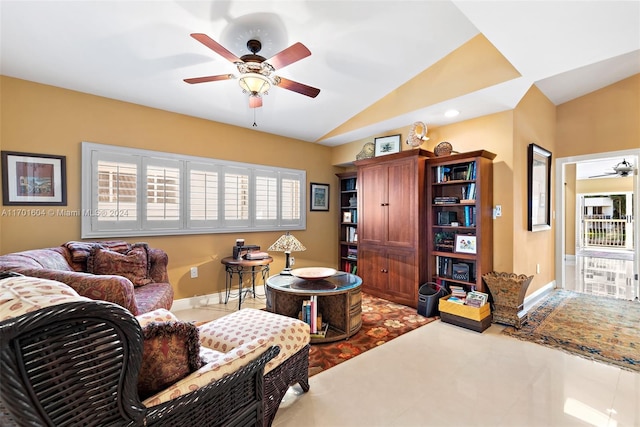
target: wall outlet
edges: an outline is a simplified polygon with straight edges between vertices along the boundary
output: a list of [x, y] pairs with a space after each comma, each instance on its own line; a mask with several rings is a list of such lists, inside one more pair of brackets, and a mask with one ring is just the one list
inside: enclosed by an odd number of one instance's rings
[[540, 274], [540, 264], [536, 264], [536, 273], [539, 274]]
[[495, 208], [495, 217], [500, 217], [502, 213], [501, 205], [496, 205]]
[[193, 278], [197, 278], [198, 276], [198, 267], [191, 267], [190, 272], [190, 277]]

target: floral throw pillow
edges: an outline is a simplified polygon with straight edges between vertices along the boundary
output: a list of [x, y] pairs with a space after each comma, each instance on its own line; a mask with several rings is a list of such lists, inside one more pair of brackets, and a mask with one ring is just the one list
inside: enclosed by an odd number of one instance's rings
[[200, 356], [200, 346], [197, 327], [193, 323], [178, 321], [171, 322], [152, 322], [142, 328], [144, 341], [142, 363], [138, 380], [138, 388], [139, 396], [143, 400], [159, 392], [203, 366]]
[[124, 253], [117, 252], [98, 246], [93, 247], [87, 261], [87, 272], [94, 274], [120, 275], [127, 278], [132, 282], [134, 286], [141, 286], [152, 282], [149, 273], [148, 246], [143, 243], [133, 244], [130, 250]]

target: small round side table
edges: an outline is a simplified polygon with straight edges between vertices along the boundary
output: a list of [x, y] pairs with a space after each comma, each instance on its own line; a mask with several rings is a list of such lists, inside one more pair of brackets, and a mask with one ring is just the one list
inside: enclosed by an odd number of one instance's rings
[[[225, 305], [232, 295], [233, 278], [234, 274], [238, 276], [238, 309], [241, 309], [243, 294], [250, 293], [256, 298], [255, 286], [256, 282], [256, 275], [260, 274], [264, 285], [266, 286], [266, 279], [269, 277], [270, 265], [273, 261], [272, 257], [256, 260], [237, 259], [230, 256], [222, 259], [221, 262], [225, 267], [226, 274], [225, 287]], [[251, 288], [243, 289], [243, 283], [245, 274], [251, 274]]]

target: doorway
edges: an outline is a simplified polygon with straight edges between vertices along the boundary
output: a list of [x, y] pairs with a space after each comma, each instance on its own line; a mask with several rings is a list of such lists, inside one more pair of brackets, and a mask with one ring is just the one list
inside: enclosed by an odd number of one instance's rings
[[[616, 298], [638, 300], [640, 296], [640, 283], [638, 276], [640, 269], [640, 234], [637, 216], [640, 211], [640, 202], [639, 198], [640, 178], [637, 172], [640, 150], [620, 151], [556, 159], [555, 201], [556, 287]], [[635, 170], [622, 180], [614, 171], [614, 167], [622, 158], [634, 165]]]

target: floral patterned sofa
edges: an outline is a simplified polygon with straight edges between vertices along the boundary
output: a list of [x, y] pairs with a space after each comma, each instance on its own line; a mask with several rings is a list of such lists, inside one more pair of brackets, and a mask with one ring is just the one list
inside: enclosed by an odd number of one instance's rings
[[113, 302], [127, 309], [135, 316], [161, 308], [170, 309], [173, 302], [173, 289], [168, 280], [167, 268], [168, 260], [167, 254], [163, 250], [151, 248], [145, 243], [132, 244], [121, 241], [83, 242], [71, 241], [58, 247], [29, 250], [0, 256], [0, 272], [11, 271], [28, 276], [53, 280], [67, 284], [80, 295], [92, 299]]

